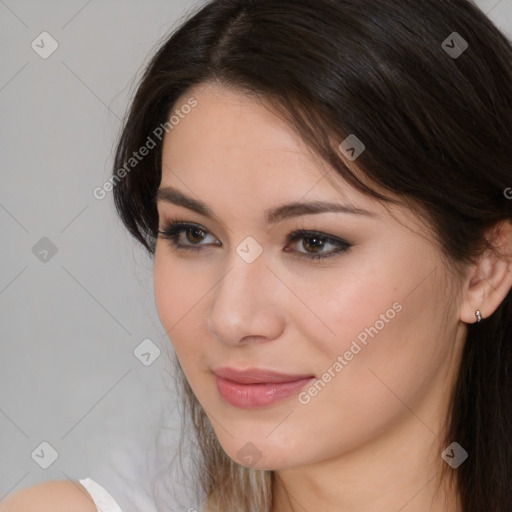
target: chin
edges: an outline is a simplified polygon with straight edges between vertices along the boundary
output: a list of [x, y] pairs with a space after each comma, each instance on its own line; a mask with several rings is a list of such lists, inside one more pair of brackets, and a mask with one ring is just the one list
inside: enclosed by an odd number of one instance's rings
[[[308, 462], [303, 458], [305, 454], [298, 452], [292, 443], [283, 443], [280, 439], [272, 442], [264, 437], [269, 433], [265, 432], [259, 437], [254, 436], [248, 437], [237, 435], [236, 438], [232, 438], [227, 435], [219, 441], [226, 455], [239, 465], [252, 469], [259, 470], [279, 470], [297, 466]], [[244, 437], [248, 441], [243, 441]]]

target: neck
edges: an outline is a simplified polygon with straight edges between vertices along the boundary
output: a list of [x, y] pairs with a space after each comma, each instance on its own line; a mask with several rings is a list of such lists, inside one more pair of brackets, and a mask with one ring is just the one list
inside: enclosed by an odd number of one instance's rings
[[445, 461], [440, 456], [445, 447], [441, 445], [441, 437], [408, 411], [408, 417], [402, 424], [391, 429], [374, 441], [335, 458], [320, 461], [307, 466], [276, 471], [273, 490], [274, 502], [272, 512], [302, 512], [306, 510], [321, 510], [325, 512], [398, 512], [456, 512], [460, 510], [457, 493], [453, 480], [442, 479]]

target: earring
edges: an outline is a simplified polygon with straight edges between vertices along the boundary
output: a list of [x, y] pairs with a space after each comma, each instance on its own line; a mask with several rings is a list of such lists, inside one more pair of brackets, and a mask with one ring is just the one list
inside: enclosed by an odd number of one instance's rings
[[482, 320], [482, 316], [481, 315], [480, 310], [477, 310], [475, 314], [477, 319], [476, 323], [478, 323]]

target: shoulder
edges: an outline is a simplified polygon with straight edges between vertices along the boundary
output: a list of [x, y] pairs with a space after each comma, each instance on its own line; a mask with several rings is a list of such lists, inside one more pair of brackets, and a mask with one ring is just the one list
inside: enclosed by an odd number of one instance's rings
[[94, 502], [84, 487], [77, 481], [59, 481], [50, 481], [31, 486], [13, 493], [0, 502], [0, 512], [98, 512]]

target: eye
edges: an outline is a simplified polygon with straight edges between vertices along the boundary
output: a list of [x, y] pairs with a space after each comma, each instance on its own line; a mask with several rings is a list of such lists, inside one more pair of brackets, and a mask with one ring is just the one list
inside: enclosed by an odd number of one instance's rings
[[[342, 239], [314, 231], [310, 231], [302, 229], [293, 232], [289, 234], [286, 241], [288, 245], [298, 241], [303, 241], [298, 245], [306, 251], [285, 249], [286, 252], [292, 252], [296, 254], [301, 258], [305, 258], [309, 260], [315, 260], [328, 258], [349, 250], [352, 245]], [[212, 244], [201, 243], [210, 235], [213, 239], [213, 245], [221, 246], [221, 243], [210, 234], [207, 229], [199, 225], [182, 221], [171, 220], [166, 222], [162, 229], [158, 232], [160, 237], [169, 240], [172, 246], [179, 250], [199, 251], [203, 249], [203, 246]], [[327, 246], [335, 247], [328, 252], [324, 250]]]
[[[305, 257], [309, 259], [323, 259], [335, 256], [340, 253], [348, 251], [351, 246], [349, 243], [342, 239], [314, 231], [310, 231], [301, 229], [294, 232], [287, 236], [287, 244], [302, 240], [302, 243], [298, 245], [305, 249], [305, 252], [297, 251], [300, 255], [299, 257]], [[323, 251], [327, 244], [335, 248], [330, 251]]]
[[[187, 250], [197, 250], [201, 248], [193, 246], [205, 245], [200, 243], [204, 240], [208, 230], [198, 225], [181, 221], [168, 221], [159, 232], [159, 235], [163, 238], [169, 240], [174, 247]], [[220, 242], [214, 244], [220, 246]], [[185, 243], [189, 241], [191, 245]]]

